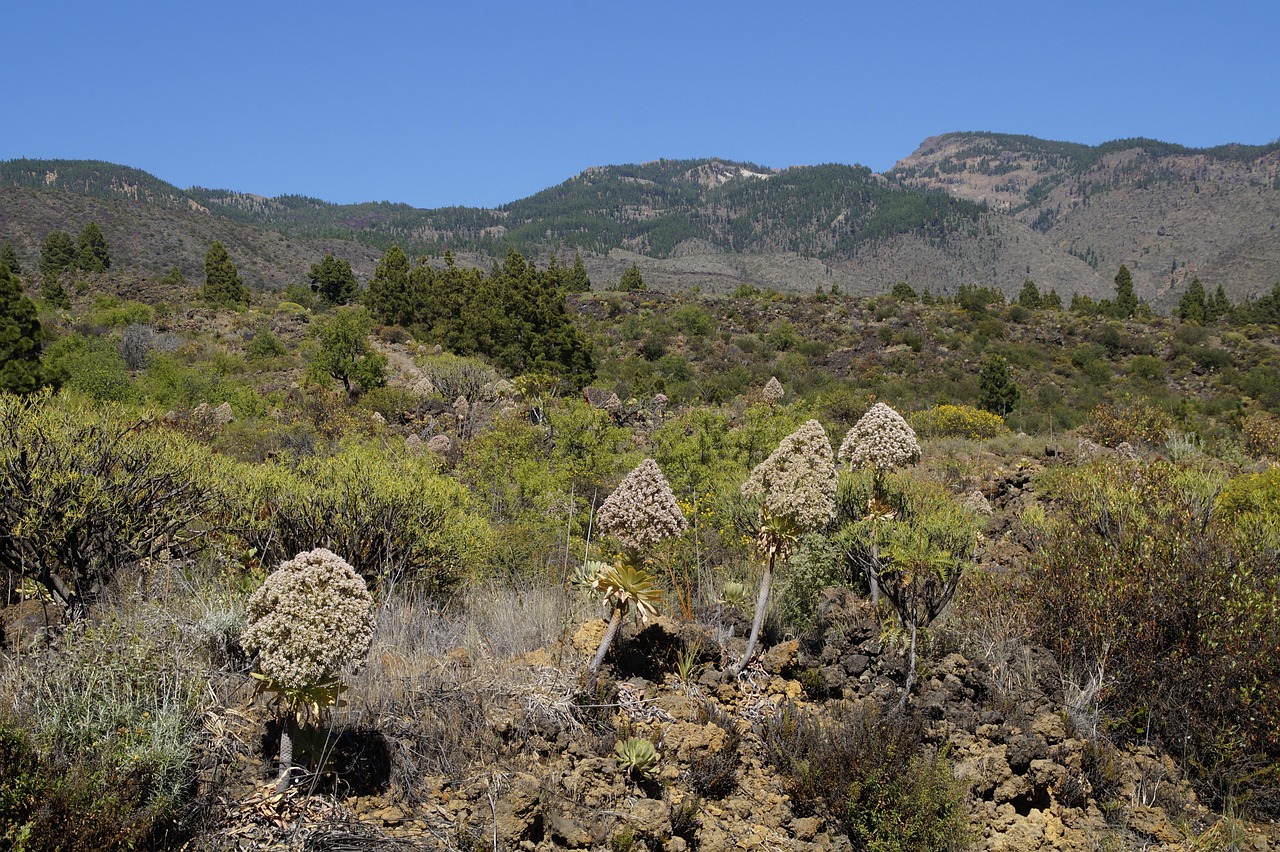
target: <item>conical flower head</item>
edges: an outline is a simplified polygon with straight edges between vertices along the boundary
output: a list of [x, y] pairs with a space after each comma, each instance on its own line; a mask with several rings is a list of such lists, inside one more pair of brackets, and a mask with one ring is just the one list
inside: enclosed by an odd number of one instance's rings
[[762, 399], [767, 403], [773, 405], [781, 401], [785, 394], [784, 388], [775, 375], [765, 385], [761, 393]]
[[665, 477], [654, 460], [646, 459], [627, 475], [600, 507], [597, 517], [598, 528], [606, 534], [611, 534], [627, 547], [638, 549], [666, 538], [680, 535], [686, 528], [687, 524]]
[[823, 427], [817, 420], [809, 420], [793, 433], [782, 440], [778, 448], [753, 471], [740, 490], [746, 498], [763, 500], [763, 511], [768, 517], [786, 522], [799, 530], [812, 530], [823, 526], [834, 516], [837, 479], [831, 445]]
[[278, 686], [290, 689], [304, 689], [336, 676], [345, 666], [360, 662], [371, 645], [374, 626], [372, 600], [362, 577], [343, 559], [323, 548], [301, 553], [280, 565], [248, 599], [247, 626], [240, 639], [246, 652], [259, 654], [258, 670]]
[[851, 467], [869, 467], [877, 471], [884, 471], [915, 464], [920, 461], [921, 451], [915, 432], [901, 415], [885, 403], [876, 403], [847, 433], [840, 447], [839, 456], [842, 460], [848, 461]]

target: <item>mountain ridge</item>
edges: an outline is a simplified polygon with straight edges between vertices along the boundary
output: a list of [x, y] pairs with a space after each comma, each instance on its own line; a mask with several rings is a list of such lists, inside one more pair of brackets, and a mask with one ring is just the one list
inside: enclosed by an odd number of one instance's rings
[[[1117, 140], [1096, 146], [1009, 134], [965, 132], [932, 136], [882, 175], [862, 166], [826, 164], [775, 169], [748, 162], [708, 158], [590, 167], [552, 187], [495, 208], [457, 207], [426, 209], [385, 201], [343, 205], [303, 195], [262, 196], [236, 190], [177, 187], [142, 170], [96, 161], [22, 159], [0, 162], [0, 186], [93, 197], [114, 203], [145, 204], [276, 232], [289, 241], [359, 245], [356, 271], [369, 265], [366, 255], [399, 243], [413, 253], [439, 257], [446, 251], [493, 260], [511, 246], [533, 257], [581, 250], [593, 278], [607, 280], [634, 262], [657, 289], [699, 286], [706, 292], [729, 290], [744, 282], [798, 293], [833, 284], [848, 292], [878, 292], [903, 279], [917, 288], [952, 293], [961, 283], [976, 283], [1014, 294], [1029, 277], [1042, 287], [1099, 297], [1109, 295], [1115, 268], [1129, 264], [1139, 295], [1168, 310], [1193, 275], [1238, 299], [1266, 290], [1280, 275], [1280, 251], [1267, 239], [1280, 215], [1280, 143], [1198, 149], [1146, 139]], [[28, 249], [44, 235], [25, 234]]]

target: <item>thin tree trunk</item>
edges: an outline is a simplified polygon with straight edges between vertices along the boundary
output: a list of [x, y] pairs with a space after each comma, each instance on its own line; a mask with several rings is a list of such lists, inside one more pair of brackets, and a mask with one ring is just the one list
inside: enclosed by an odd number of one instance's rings
[[870, 562], [867, 567], [867, 578], [872, 604], [878, 608], [880, 600], [880, 588], [878, 576], [878, 567], [880, 563], [879, 554], [879, 547], [878, 543], [872, 543], [872, 557]]
[[291, 779], [291, 772], [293, 765], [294, 730], [296, 723], [294, 715], [290, 712], [283, 721], [280, 738], [279, 759], [279, 773], [275, 789], [277, 793], [283, 793], [288, 789]]
[[597, 672], [621, 624], [623, 613], [622, 608], [614, 608], [612, 616], [595, 656], [589, 666], [589, 670], [593, 675]]
[[742, 657], [732, 670], [735, 675], [741, 674], [754, 653], [762, 627], [771, 587], [775, 553], [771, 551], [763, 574], [751, 631], [746, 649]]
[[900, 713], [905, 709], [916, 678], [916, 671], [917, 655], [916, 651], [917, 631], [916, 618], [913, 617], [911, 625], [908, 672], [906, 680], [902, 694], [897, 705], [897, 709]]

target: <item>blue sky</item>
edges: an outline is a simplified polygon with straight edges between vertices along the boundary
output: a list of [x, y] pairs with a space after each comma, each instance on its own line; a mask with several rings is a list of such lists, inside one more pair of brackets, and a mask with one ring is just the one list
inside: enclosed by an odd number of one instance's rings
[[5, 98], [0, 157], [98, 158], [141, 168], [177, 185], [222, 187], [268, 195], [299, 193], [338, 202], [391, 199], [423, 207], [454, 205], [493, 206], [533, 194], [594, 165], [715, 156], [779, 167], [830, 162], [859, 163], [884, 171], [928, 136], [955, 130], [991, 130], [1090, 143], [1141, 135], [1198, 147], [1233, 142], [1260, 144], [1280, 138], [1280, 4], [1273, 1], [1166, 2], [824, 2], [366, 2], [83, 2], [16, 0], [4, 9], [0, 72]]

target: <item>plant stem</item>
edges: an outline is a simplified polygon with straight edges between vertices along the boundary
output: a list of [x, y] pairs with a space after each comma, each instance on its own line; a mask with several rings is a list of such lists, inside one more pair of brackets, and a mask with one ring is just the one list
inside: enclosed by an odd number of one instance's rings
[[288, 789], [291, 779], [291, 771], [293, 766], [294, 732], [296, 721], [294, 714], [288, 713], [283, 721], [280, 738], [279, 759], [279, 773], [275, 789], [277, 793], [283, 793]]
[[776, 551], [776, 547], [771, 547], [762, 579], [751, 631], [746, 649], [742, 657], [734, 667], [732, 671], [736, 675], [741, 673], [754, 653], [763, 624], [764, 615], [771, 589], [772, 576]]
[[597, 672], [620, 626], [624, 611], [619, 607], [615, 607], [611, 619], [594, 658], [589, 665], [589, 670], [593, 675]]

